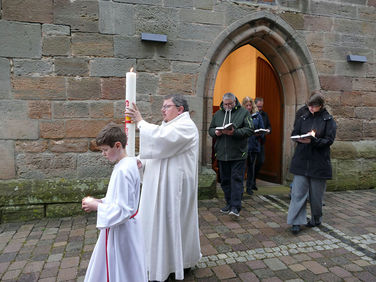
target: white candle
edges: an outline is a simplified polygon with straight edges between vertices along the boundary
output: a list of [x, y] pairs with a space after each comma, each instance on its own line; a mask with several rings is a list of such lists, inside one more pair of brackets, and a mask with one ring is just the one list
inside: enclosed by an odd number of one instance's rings
[[[137, 73], [133, 72], [133, 67], [130, 71], [126, 73], [126, 89], [125, 104], [126, 108], [131, 107], [132, 103], [136, 103], [136, 74]], [[127, 155], [133, 157], [135, 156], [135, 124], [131, 123], [131, 122], [130, 118], [126, 116], [125, 119], [125, 129], [127, 134], [128, 140], [126, 148]]]

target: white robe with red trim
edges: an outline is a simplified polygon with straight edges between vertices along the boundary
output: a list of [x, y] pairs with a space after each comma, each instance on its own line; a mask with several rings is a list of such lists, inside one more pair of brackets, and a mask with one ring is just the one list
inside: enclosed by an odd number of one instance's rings
[[198, 219], [198, 170], [199, 138], [197, 127], [191, 119], [188, 112], [184, 112], [168, 123], [164, 122], [159, 126], [142, 121], [137, 124], [140, 131], [140, 158], [144, 164], [144, 172], [139, 212], [145, 240], [146, 266], [149, 274], [148, 279], [152, 280], [163, 281], [167, 279], [170, 273], [175, 273], [175, 279], [184, 279], [184, 268], [194, 267], [201, 258]]
[[[106, 195], [98, 206], [97, 215], [97, 227], [100, 231], [99, 237], [93, 252], [86, 272], [85, 281], [90, 281], [107, 282], [107, 269], [110, 282], [122, 282], [147, 281], [144, 252], [144, 244], [142, 231], [138, 215], [131, 218], [137, 211], [140, 191], [140, 178], [136, 158], [126, 157], [119, 161], [115, 166], [112, 172]], [[107, 242], [106, 241], [106, 231], [109, 227]]]

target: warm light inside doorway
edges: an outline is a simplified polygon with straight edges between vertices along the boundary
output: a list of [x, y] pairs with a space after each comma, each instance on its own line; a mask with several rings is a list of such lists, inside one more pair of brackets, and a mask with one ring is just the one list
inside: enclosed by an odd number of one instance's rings
[[240, 103], [245, 96], [249, 96], [255, 99], [256, 91], [256, 67], [257, 57], [261, 57], [267, 61], [263, 54], [249, 44], [247, 44], [239, 48], [233, 52], [225, 59], [218, 72], [215, 85], [213, 99], [213, 106], [219, 106], [222, 100], [223, 95], [227, 92], [233, 92], [238, 99]]

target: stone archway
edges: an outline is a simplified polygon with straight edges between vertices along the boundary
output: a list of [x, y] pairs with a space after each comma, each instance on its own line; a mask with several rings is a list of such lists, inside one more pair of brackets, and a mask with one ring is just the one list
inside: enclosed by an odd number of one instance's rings
[[313, 90], [320, 89], [318, 76], [312, 58], [304, 41], [298, 33], [289, 25], [279, 17], [267, 12], [263, 11], [253, 13], [235, 22], [226, 28], [216, 40], [208, 51], [202, 65], [197, 86], [197, 93], [202, 94], [204, 102], [203, 113], [202, 152], [202, 166], [208, 166], [211, 162], [211, 138], [208, 134], [207, 130], [212, 117], [212, 100], [216, 76], [219, 69], [225, 58], [232, 52], [238, 48], [246, 44], [252, 45], [264, 54], [273, 66], [279, 77], [282, 86], [284, 106], [283, 142], [282, 179], [286, 179], [288, 164], [291, 158], [293, 149], [293, 145], [289, 138], [293, 123], [297, 107], [303, 105], [309, 95]]

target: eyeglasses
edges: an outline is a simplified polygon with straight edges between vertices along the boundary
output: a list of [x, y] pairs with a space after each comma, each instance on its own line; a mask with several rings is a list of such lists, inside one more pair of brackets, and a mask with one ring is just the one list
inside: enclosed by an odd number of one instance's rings
[[234, 104], [234, 102], [230, 102], [232, 103], [223, 103], [224, 106], [233, 106]]
[[172, 104], [170, 105], [163, 105], [161, 109], [162, 110], [166, 110], [170, 108], [171, 107], [177, 107], [177, 106]]

